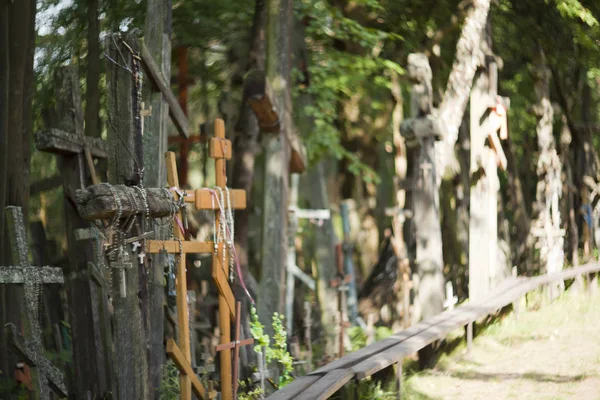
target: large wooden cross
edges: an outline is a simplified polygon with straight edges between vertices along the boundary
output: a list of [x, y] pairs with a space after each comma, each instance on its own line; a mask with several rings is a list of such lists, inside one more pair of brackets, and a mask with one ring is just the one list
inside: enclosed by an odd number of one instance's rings
[[[99, 138], [85, 136], [80, 84], [76, 66], [60, 67], [56, 72], [55, 81], [56, 100], [54, 109], [49, 111], [48, 128], [35, 134], [35, 144], [38, 151], [55, 154], [59, 167], [64, 195], [64, 211], [66, 231], [68, 263], [66, 267], [66, 275], [65, 289], [71, 312], [70, 324], [73, 332], [74, 369], [80, 374], [79, 382], [74, 388], [74, 397], [88, 396], [102, 398], [113, 390], [111, 383], [113, 365], [104, 362], [111, 357], [112, 350], [110, 338], [95, 334], [110, 326], [109, 315], [100, 311], [107, 301], [108, 291], [101, 287], [94, 287], [89, 284], [88, 263], [94, 259], [93, 243], [79, 241], [74, 234], [80, 229], [88, 229], [90, 224], [80, 217], [73, 203], [76, 190], [83, 188], [90, 183], [98, 185], [99, 179], [96, 174], [93, 158], [104, 160], [107, 156], [107, 144]], [[91, 338], [86, 341], [79, 338]]]
[[469, 298], [473, 301], [484, 298], [491, 288], [497, 284], [502, 275], [497, 262], [497, 200], [499, 185], [497, 170], [498, 166], [505, 171], [507, 162], [499, 140], [507, 137], [506, 111], [510, 101], [497, 95], [498, 74], [496, 60], [492, 57], [486, 57], [486, 62], [474, 83], [470, 100], [470, 156], [471, 176], [480, 178], [472, 182], [470, 192], [469, 263]]
[[49, 386], [58, 394], [63, 397], [68, 397], [68, 392], [64, 383], [63, 374], [45, 357], [42, 345], [42, 334], [39, 319], [39, 301], [40, 297], [38, 291], [42, 290], [41, 285], [46, 284], [56, 284], [63, 283], [62, 269], [44, 266], [31, 266], [28, 257], [27, 240], [22, 210], [18, 207], [8, 206], [6, 210], [7, 223], [13, 261], [17, 266], [0, 267], [0, 284], [23, 284], [25, 291], [26, 318], [30, 339], [24, 339], [13, 324], [7, 324], [6, 328], [7, 332], [8, 342], [16, 353], [23, 358], [30, 367], [35, 368], [37, 377], [34, 377], [34, 389], [38, 398], [42, 400], [50, 400]]

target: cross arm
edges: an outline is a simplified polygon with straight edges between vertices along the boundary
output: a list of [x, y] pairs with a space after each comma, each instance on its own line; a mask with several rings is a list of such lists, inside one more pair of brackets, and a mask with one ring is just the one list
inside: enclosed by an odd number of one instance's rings
[[7, 341], [15, 352], [21, 357], [23, 357], [29, 365], [38, 368], [43, 374], [54, 391], [62, 397], [68, 398], [68, 392], [64, 382], [64, 377], [61, 371], [56, 368], [51, 362], [44, 357], [41, 349], [34, 349], [31, 344], [24, 339], [13, 324], [7, 324], [5, 327], [7, 337]]
[[[108, 219], [113, 218], [120, 208], [122, 217], [145, 213], [145, 200], [142, 191], [133, 187], [125, 185], [117, 185], [111, 186], [100, 184], [77, 190], [76, 195], [77, 208], [82, 218], [87, 220]], [[151, 218], [165, 217], [172, 214], [175, 198], [172, 191], [160, 188], [146, 188], [145, 193]], [[219, 204], [209, 189], [186, 190], [184, 198], [186, 203], [191, 203], [199, 210], [219, 210]], [[246, 205], [246, 191], [234, 189], [230, 193], [233, 209], [244, 209]]]
[[167, 353], [178, 369], [180, 373], [185, 375], [189, 377], [191, 381], [192, 385], [192, 389], [197, 396], [202, 399], [206, 398], [205, 394], [205, 390], [203, 386], [194, 372], [189, 362], [178, 347], [173, 339], [169, 339], [167, 342]]
[[419, 140], [428, 137], [432, 137], [437, 141], [443, 140], [443, 133], [436, 118], [431, 114], [424, 117], [414, 118], [408, 119], [402, 122], [400, 129], [400, 133], [406, 140], [406, 144], [414, 146], [418, 144]]
[[0, 284], [22, 284], [26, 281], [27, 277], [35, 274], [39, 274], [43, 283], [48, 284], [60, 284], [64, 283], [63, 273], [61, 268], [45, 266], [43, 267], [21, 267], [9, 266], [7, 267], [0, 267]]
[[153, 84], [163, 95], [169, 107], [169, 114], [181, 136], [189, 139], [189, 122], [179, 103], [165, 81], [159, 69], [146, 46], [145, 43], [141, 42], [141, 57], [143, 65], [147, 72], [149, 78]]
[[82, 136], [52, 128], [36, 133], [35, 138], [35, 143], [37, 151], [42, 151], [66, 155], [82, 153], [87, 147], [92, 156], [99, 158], [106, 158], [108, 153], [106, 142], [101, 139], [87, 136]]

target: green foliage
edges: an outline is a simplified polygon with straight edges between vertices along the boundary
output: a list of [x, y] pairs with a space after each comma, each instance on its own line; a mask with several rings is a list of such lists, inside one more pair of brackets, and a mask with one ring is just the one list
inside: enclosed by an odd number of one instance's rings
[[291, 382], [292, 378], [291, 373], [293, 370], [293, 359], [287, 350], [287, 334], [283, 325], [283, 321], [284, 317], [278, 313], [274, 313], [272, 322], [273, 332], [273, 343], [271, 347], [271, 340], [268, 335], [264, 333], [264, 326], [260, 323], [255, 307], [251, 307], [251, 316], [250, 327], [252, 335], [255, 341], [254, 351], [261, 354], [262, 349], [266, 348], [266, 361], [268, 365], [276, 363], [279, 368], [280, 376], [278, 386], [282, 387]]
[[173, 362], [169, 359], [163, 366], [163, 374], [161, 384], [159, 390], [159, 400], [175, 400], [179, 399], [180, 393], [179, 372]]
[[[367, 339], [367, 335], [361, 327], [357, 326], [353, 326], [347, 331], [351, 341], [352, 351], [355, 351], [366, 346]], [[393, 333], [391, 329], [385, 326], [378, 326], [374, 328], [375, 330], [375, 341], [378, 341], [390, 336]]]

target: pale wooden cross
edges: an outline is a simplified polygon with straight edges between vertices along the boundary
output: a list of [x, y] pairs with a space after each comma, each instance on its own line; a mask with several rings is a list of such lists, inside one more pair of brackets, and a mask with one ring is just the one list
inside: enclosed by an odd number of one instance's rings
[[30, 340], [24, 339], [13, 324], [7, 324], [5, 328], [7, 332], [8, 342], [16, 353], [25, 360], [29, 366], [36, 369], [37, 378], [34, 378], [34, 386], [38, 397], [42, 400], [50, 400], [50, 395], [46, 386], [51, 387], [56, 393], [63, 397], [68, 397], [68, 392], [64, 383], [63, 375], [44, 355], [38, 311], [39, 304], [34, 303], [39, 301], [37, 290], [43, 290], [35, 284], [59, 284], [64, 282], [62, 270], [58, 268], [43, 266], [31, 266], [28, 257], [27, 240], [23, 215], [20, 207], [8, 206], [6, 210], [6, 215], [12, 258], [19, 266], [12, 266], [0, 267], [0, 284], [24, 284], [27, 314], [26, 319], [28, 323]]
[[298, 230], [299, 219], [320, 220], [320, 221], [330, 219], [330, 209], [301, 209], [297, 208], [298, 198], [299, 174], [291, 174], [290, 199], [288, 210], [288, 219], [289, 223], [288, 232], [288, 243], [286, 287], [285, 308], [286, 330], [291, 334], [293, 326], [293, 306], [294, 298], [295, 278], [299, 279], [307, 285], [311, 290], [315, 291], [315, 283], [314, 279], [299, 268], [296, 264], [296, 250], [295, 241]]
[[222, 343], [216, 346], [216, 350], [222, 353], [232, 349], [234, 350], [233, 365], [233, 400], [237, 399], [239, 364], [239, 347], [254, 344], [254, 338], [240, 339], [240, 334], [241, 302], [236, 302], [235, 325], [235, 336], [233, 341], [226, 343]]

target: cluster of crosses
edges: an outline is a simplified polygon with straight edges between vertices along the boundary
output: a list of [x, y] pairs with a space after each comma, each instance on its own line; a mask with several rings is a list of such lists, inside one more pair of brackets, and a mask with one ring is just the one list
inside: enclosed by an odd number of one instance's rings
[[[167, 179], [169, 189], [159, 188], [145, 188], [145, 193], [131, 186], [121, 185], [112, 186], [100, 184], [78, 191], [77, 196], [78, 209], [82, 217], [88, 220], [111, 220], [118, 216], [124, 218], [146, 213], [153, 219], [172, 215], [173, 237], [169, 240], [150, 240], [140, 235], [124, 241], [125, 245], [130, 242], [142, 263], [146, 254], [165, 253], [179, 255], [176, 273], [176, 294], [178, 333], [178, 344], [172, 339], [167, 340], [166, 351], [180, 372], [181, 399], [191, 399], [192, 393], [201, 398], [216, 398], [216, 392], [205, 389], [195, 373], [191, 362], [190, 323], [186, 277], [186, 253], [212, 253], [212, 276], [219, 292], [219, 320], [221, 335], [221, 344], [215, 349], [220, 352], [221, 382], [222, 399], [236, 398], [239, 347], [253, 343], [252, 339], [240, 340], [240, 303], [235, 300], [230, 284], [232, 273], [230, 266], [234, 256], [232, 230], [224, 221], [223, 215], [246, 207], [246, 193], [242, 190], [229, 190], [226, 186], [225, 162], [233, 156], [231, 142], [225, 138], [224, 120], [217, 119], [214, 124], [215, 134], [209, 143], [209, 156], [215, 160], [216, 189], [183, 190], [179, 188], [175, 154], [171, 152], [166, 153]], [[185, 226], [185, 211], [190, 206], [197, 210], [212, 210], [215, 214], [215, 231], [222, 231], [225, 239], [202, 242], [187, 240]], [[113, 263], [115, 268], [121, 269], [130, 267], [130, 263], [118, 259]], [[120, 243], [111, 243], [108, 247], [118, 254], [127, 254], [118, 250]], [[235, 321], [235, 339], [230, 341], [230, 322]], [[233, 361], [230, 349], [234, 351]]]
[[[166, 352], [180, 372], [180, 385], [181, 399], [192, 399], [192, 393], [203, 399], [217, 398], [211, 381], [208, 390], [200, 382], [191, 363], [189, 315], [186, 276], [186, 253], [212, 253], [212, 276], [219, 291], [219, 320], [222, 343], [215, 348], [220, 354], [221, 399], [236, 398], [238, 375], [239, 347], [253, 343], [253, 339], [240, 340], [240, 320], [241, 304], [235, 300], [230, 284], [230, 259], [233, 255], [233, 238], [229, 226], [223, 226], [222, 213], [229, 213], [246, 207], [246, 193], [242, 190], [229, 190], [226, 186], [226, 160], [232, 159], [232, 143], [225, 138], [224, 121], [217, 119], [215, 123], [215, 134], [209, 144], [209, 154], [215, 161], [216, 189], [179, 190], [175, 153], [165, 153], [169, 188], [145, 188], [144, 192], [132, 186], [120, 185], [97, 184], [77, 191], [75, 198], [80, 216], [88, 221], [100, 221], [99, 230], [105, 241], [103, 248], [105, 253], [111, 254], [118, 253], [119, 257], [108, 257], [109, 265], [120, 279], [119, 287], [126, 287], [125, 276], [119, 273], [133, 265], [118, 247], [131, 247], [137, 254], [139, 262], [143, 263], [146, 254], [166, 253], [179, 255], [176, 273], [176, 293], [178, 332], [178, 343], [171, 339], [167, 341]], [[28, 259], [27, 244], [21, 209], [9, 206], [6, 211], [11, 234], [13, 259], [18, 260], [19, 265], [0, 268], [0, 284], [24, 284], [29, 315], [25, 339], [14, 325], [10, 324], [5, 328], [12, 348], [34, 369], [33, 380], [41, 399], [49, 399], [48, 386], [61, 397], [68, 396], [62, 373], [44, 355], [37, 308], [42, 284], [63, 284], [63, 274], [60, 268], [30, 266]], [[127, 238], [118, 238], [122, 231], [114, 232], [107, 221], [132, 217], [137, 214], [146, 214], [148, 218], [172, 217], [173, 235], [171, 240], [147, 240], [151, 233], [143, 233]], [[197, 210], [210, 210], [215, 212], [215, 229], [224, 232], [224, 239], [202, 242], [187, 240], [183, 222], [185, 210], [188, 205]], [[78, 230], [79, 239], [88, 238], [90, 230]], [[235, 322], [235, 336], [232, 342], [230, 335], [231, 320]], [[118, 296], [127, 296], [126, 290], [121, 289]], [[102, 271], [96, 271], [99, 280], [103, 280]]]

